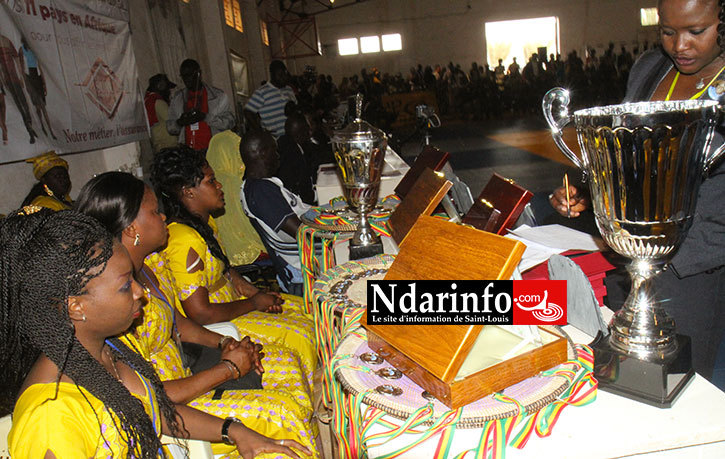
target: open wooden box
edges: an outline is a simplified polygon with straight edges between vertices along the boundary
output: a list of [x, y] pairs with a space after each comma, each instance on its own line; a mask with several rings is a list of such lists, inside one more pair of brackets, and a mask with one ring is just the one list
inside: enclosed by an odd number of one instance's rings
[[[393, 325], [368, 324], [366, 314], [361, 321], [368, 333], [369, 347], [447, 406], [454, 409], [477, 400], [491, 393], [508, 387], [567, 360], [567, 347], [565, 338], [541, 328], [543, 346], [534, 348], [530, 346], [507, 360], [500, 359], [517, 342], [504, 326], [490, 325]], [[385, 276], [386, 280], [454, 279], [459, 280], [506, 280], [510, 278], [526, 247], [520, 242], [466, 226], [431, 217], [420, 216], [400, 247], [400, 251]]]
[[[567, 361], [567, 346], [565, 338], [548, 330], [539, 328], [544, 344], [540, 347], [526, 346], [516, 356], [501, 361], [502, 356], [521, 339], [507, 331], [507, 326], [487, 325], [442, 325], [436, 326], [406, 325], [366, 325], [369, 347], [412, 380], [449, 407], [455, 409], [510, 386]], [[363, 317], [363, 325], [367, 322]]]

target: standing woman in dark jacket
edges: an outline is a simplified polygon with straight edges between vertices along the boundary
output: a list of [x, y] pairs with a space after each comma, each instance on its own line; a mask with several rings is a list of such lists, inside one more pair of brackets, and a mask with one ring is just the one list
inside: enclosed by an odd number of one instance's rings
[[[725, 290], [725, 184], [725, 166], [721, 160], [711, 168], [709, 175], [700, 188], [695, 215], [686, 239], [665, 271], [656, 277], [658, 292], [668, 313], [675, 319], [678, 332], [688, 335], [692, 338], [693, 365], [696, 371], [706, 378], [711, 378], [718, 349], [725, 331], [725, 315], [723, 311]], [[659, 26], [662, 46], [645, 53], [635, 63], [630, 73], [625, 101], [708, 99], [718, 99], [725, 91], [725, 5], [723, 0], [660, 0], [658, 4]], [[572, 185], [570, 204], [573, 217], [590, 206], [588, 198]], [[566, 215], [566, 193], [563, 187], [556, 190], [550, 197], [550, 203], [561, 215]], [[615, 299], [617, 289], [608, 281], [610, 304], [619, 305], [625, 298]], [[725, 126], [721, 125], [713, 140], [712, 149], [722, 145]], [[629, 286], [620, 285], [625, 293]]]

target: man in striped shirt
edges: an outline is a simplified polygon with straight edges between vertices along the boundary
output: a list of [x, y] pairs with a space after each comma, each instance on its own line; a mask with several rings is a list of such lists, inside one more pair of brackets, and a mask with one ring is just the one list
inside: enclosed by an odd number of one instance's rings
[[288, 85], [290, 76], [284, 63], [278, 60], [270, 62], [270, 80], [255, 91], [246, 105], [244, 110], [245, 116], [252, 130], [260, 127], [271, 132], [276, 140], [285, 133], [285, 123], [287, 116], [286, 111], [292, 109], [287, 105], [291, 103], [293, 108], [297, 101], [293, 91]]

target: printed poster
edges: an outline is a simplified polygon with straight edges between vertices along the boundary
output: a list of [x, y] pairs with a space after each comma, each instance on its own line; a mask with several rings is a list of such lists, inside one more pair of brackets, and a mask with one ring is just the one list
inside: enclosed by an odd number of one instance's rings
[[0, 163], [18, 161], [48, 149], [55, 149], [58, 153], [93, 150], [132, 142], [148, 136], [129, 25], [129, 9], [127, 0], [0, 0]]

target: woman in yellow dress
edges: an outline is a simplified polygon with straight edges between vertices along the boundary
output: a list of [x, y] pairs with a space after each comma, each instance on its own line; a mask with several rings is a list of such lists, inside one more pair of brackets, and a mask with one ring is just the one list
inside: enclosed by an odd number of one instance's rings
[[[107, 172], [91, 179], [82, 189], [76, 203], [77, 210], [97, 219], [127, 250], [133, 263], [136, 279], [147, 288], [148, 303], [144, 307], [143, 319], [124, 338], [138, 350], [156, 369], [171, 400], [188, 405], [217, 416], [241, 418], [251, 429], [273, 438], [292, 437], [316, 452], [314, 428], [311, 424], [311, 408], [304, 378], [297, 357], [286, 348], [275, 346], [264, 346], [264, 358], [260, 361], [261, 345], [257, 344], [252, 362], [248, 358], [244, 348], [254, 347], [247, 336], [242, 342], [209, 330], [176, 312], [180, 306], [171, 273], [163, 268], [163, 261], [155, 251], [166, 244], [168, 234], [164, 216], [159, 210], [158, 202], [153, 190], [131, 174], [120, 172]], [[221, 349], [220, 360], [208, 369], [192, 374], [184, 361], [182, 341]], [[264, 390], [253, 390], [249, 386], [241, 390], [225, 390], [220, 394], [215, 391], [215, 387], [249, 372], [265, 373], [261, 379]], [[213, 444], [214, 454], [234, 455], [233, 447], [223, 444]]]
[[118, 338], [141, 314], [143, 290], [133, 277], [133, 266], [126, 250], [94, 219], [72, 211], [52, 211], [29, 205], [0, 222], [0, 366], [0, 397], [14, 402], [13, 425], [8, 438], [13, 459], [81, 457], [144, 458], [168, 457], [160, 441], [160, 433], [212, 441], [224, 439], [235, 444], [245, 458], [268, 452], [298, 456], [290, 447], [309, 452], [294, 440], [272, 440], [249, 429], [242, 422], [217, 418], [169, 400], [153, 368]]
[[[265, 250], [264, 244], [243, 210], [240, 199], [233, 199], [226, 203], [223, 215], [219, 215], [215, 220], [219, 230], [219, 239], [232, 266], [252, 264]], [[228, 190], [241, 190], [245, 167], [242, 161], [239, 149], [241, 138], [231, 130], [218, 133], [212, 137], [206, 154], [206, 158], [210, 166], [215, 172], [216, 179]]]
[[25, 160], [33, 165], [33, 173], [38, 182], [33, 186], [21, 205], [21, 206], [32, 205], [48, 208], [55, 211], [71, 209], [72, 203], [69, 194], [72, 185], [68, 170], [68, 163], [53, 151], [47, 152]]
[[232, 269], [224, 251], [218, 240], [215, 222], [211, 214], [223, 211], [225, 202], [221, 185], [216, 180], [213, 170], [202, 156], [190, 149], [180, 146], [157, 152], [152, 163], [151, 180], [168, 219], [169, 238], [167, 246], [161, 253], [176, 282], [183, 314], [200, 324], [228, 321], [235, 323], [242, 335], [248, 335], [258, 342], [289, 347], [299, 356], [310, 386], [317, 359], [314, 325], [311, 316], [303, 312], [300, 297], [266, 293], [258, 290]]

